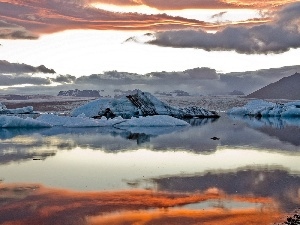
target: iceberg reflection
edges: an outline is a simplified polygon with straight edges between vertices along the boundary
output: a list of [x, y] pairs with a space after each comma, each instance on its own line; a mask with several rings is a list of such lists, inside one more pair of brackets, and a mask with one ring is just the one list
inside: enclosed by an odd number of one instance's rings
[[256, 128], [265, 127], [270, 127], [278, 129], [281, 129], [289, 126], [293, 126], [300, 127], [300, 117], [255, 117], [251, 116], [233, 115], [229, 114], [229, 116], [232, 120], [237, 121], [241, 121], [245, 122], [252, 127]]

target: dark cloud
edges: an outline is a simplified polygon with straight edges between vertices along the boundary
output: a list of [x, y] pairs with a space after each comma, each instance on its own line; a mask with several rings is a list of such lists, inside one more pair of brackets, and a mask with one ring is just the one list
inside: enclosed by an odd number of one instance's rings
[[71, 75], [59, 75], [55, 78], [51, 79], [51, 81], [61, 83], [67, 83], [65, 84], [73, 83], [76, 79], [76, 77]]
[[5, 60], [0, 60], [0, 74], [14, 74], [33, 73], [54, 73], [56, 72], [52, 69], [49, 69], [43, 65], [36, 67], [30, 65], [17, 63], [11, 63]]
[[263, 54], [276, 53], [276, 54], [288, 51], [292, 48], [300, 48], [300, 2], [288, 6], [276, 13], [273, 21], [262, 25], [257, 25], [250, 27], [240, 26], [229, 26], [222, 30], [215, 33], [208, 33], [203, 30], [178, 30], [158, 32], [154, 34], [155, 39], [148, 42], [149, 44], [179, 48], [196, 48], [203, 49], [207, 51], [229, 51], [233, 50], [239, 53], [246, 54]]
[[0, 73], [0, 86], [5, 86], [22, 85], [26, 84], [37, 85], [47, 85], [51, 84], [50, 80], [47, 78], [32, 77], [27, 75], [14, 76], [12, 75], [1, 75]]
[[214, 69], [204, 67], [202, 68], [197, 68], [181, 71], [166, 72], [166, 71], [148, 73], [143, 75], [141, 74], [112, 71], [106, 72], [102, 74], [95, 74], [88, 76], [84, 76], [77, 78], [74, 82], [75, 87], [80, 89], [84, 86], [86, 88], [112, 90], [118, 88], [124, 90], [139, 88], [152, 92], [164, 90], [165, 91], [173, 91], [177, 89], [183, 90], [193, 94], [197, 93], [206, 94], [225, 94], [235, 90], [243, 91], [246, 95], [262, 87], [278, 80], [284, 77], [289, 76], [300, 70], [300, 66], [291, 66], [287, 67], [269, 69], [253, 71], [226, 73], [219, 73]]
[[[157, 91], [162, 92], [172, 92], [175, 90], [180, 90], [185, 91], [191, 94], [227, 94], [235, 90], [242, 91], [247, 95], [271, 83], [300, 71], [300, 65], [277, 68], [273, 68], [255, 71], [236, 72], [226, 73], [220, 73], [213, 69], [204, 67], [200, 68], [195, 68], [182, 71], [177, 71], [169, 72], [165, 71], [142, 74], [114, 71], [110, 71], [99, 74], [94, 74], [87, 76], [76, 77], [71, 75], [58, 75], [54, 78], [42, 78], [32, 77], [28, 75], [0, 75], [0, 81], [2, 86], [21, 84], [47, 85], [54, 82], [61, 84], [58, 86], [41, 86], [25, 87], [21, 88], [17, 87], [12, 87], [6, 90], [7, 93], [15, 93], [20, 91], [23, 93], [39, 93], [56, 94], [62, 90], [80, 89], [81, 90], [104, 90], [113, 95], [113, 90], [120, 89], [124, 91], [138, 88], [153, 93]], [[19, 66], [24, 64], [16, 64]]]
[[215, 14], [211, 16], [212, 19], [217, 18], [221, 18], [224, 14], [228, 13], [226, 11], [222, 11], [222, 12]]
[[36, 67], [37, 71], [43, 73], [49, 73], [53, 74], [56, 73], [53, 69], [49, 69], [43, 65], [39, 65], [41, 66]]
[[31, 32], [27, 30], [23, 27], [15, 24], [8, 23], [4, 21], [0, 20], [0, 39], [37, 39], [37, 36]]
[[200, 68], [196, 68], [183, 71], [191, 77], [189, 78], [199, 79], [210, 80], [219, 79], [219, 75], [217, 73], [215, 69], [207, 68], [208, 67], [204, 67]]

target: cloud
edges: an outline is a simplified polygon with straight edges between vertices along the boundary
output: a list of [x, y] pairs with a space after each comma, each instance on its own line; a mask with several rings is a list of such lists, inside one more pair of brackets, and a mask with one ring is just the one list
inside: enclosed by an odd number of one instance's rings
[[[231, 170], [214, 171], [214, 172], [211, 171], [200, 174], [188, 176], [187, 175], [183, 176], [179, 175], [161, 178], [159, 177], [140, 182], [152, 182], [155, 187], [160, 191], [189, 193], [190, 192], [201, 192], [213, 186], [219, 190], [221, 190], [226, 194], [231, 195], [235, 194], [246, 195], [261, 197], [268, 197], [276, 200], [282, 209], [286, 211], [291, 211], [296, 208], [298, 203], [294, 201], [293, 197], [288, 193], [297, 193], [300, 183], [300, 176], [295, 176], [285, 169], [271, 168], [273, 169], [259, 168], [254, 169], [245, 167], [247, 168], [239, 168], [235, 171]], [[273, 183], [281, 183], [281, 185], [274, 187]], [[259, 185], [257, 179], [259, 177], [265, 178], [260, 180]]]
[[34, 73], [50, 73], [52, 74], [56, 72], [52, 69], [49, 69], [43, 65], [36, 67], [30, 65], [17, 63], [11, 63], [5, 60], [0, 60], [0, 74], [15, 74]]
[[[221, 24], [202, 21], [180, 17], [171, 16], [164, 13], [149, 15], [137, 13], [125, 13], [113, 12], [95, 8], [92, 3], [105, 3], [107, 4], [137, 6], [143, 5], [156, 8], [160, 10], [170, 9], [170, 10], [191, 8], [200, 9], [242, 9], [249, 8], [253, 9], [274, 11], [288, 3], [295, 2], [294, 0], [279, 1], [277, 0], [258, 1], [240, 0], [195, 0], [177, 1], [167, 0], [163, 1], [159, 0], [66, 0], [24, 0], [20, 1], [8, 0], [0, 0], [0, 38], [11, 39], [34, 39], [38, 38], [40, 34], [52, 33], [72, 29], [120, 30], [170, 30], [188, 28], [199, 28], [207, 30], [217, 30], [232, 22], [228, 21]], [[264, 23], [265, 19], [244, 21], [239, 22], [244, 25], [250, 25], [260, 23]]]
[[222, 12], [215, 14], [211, 16], [212, 19], [217, 18], [218, 19], [222, 17], [223, 15], [227, 13], [227, 11], [222, 11]]
[[272, 22], [260, 25], [255, 25], [251, 27], [247, 27], [239, 25], [235, 26], [229, 26], [215, 33], [208, 33], [203, 30], [179, 30], [165, 31], [154, 33], [154, 39], [147, 43], [155, 45], [179, 48], [197, 48], [209, 51], [229, 51], [233, 50], [239, 53], [246, 54], [265, 54], [274, 53], [276, 54], [288, 51], [292, 48], [300, 48], [300, 3], [294, 3], [284, 8], [276, 13]]
[[169, 10], [192, 9], [230, 9], [241, 8], [260, 9], [264, 9], [278, 7], [288, 3], [294, 2], [297, 0], [268, 0], [264, 1], [256, 0], [187, 0], [183, 1], [165, 0], [164, 1], [158, 0], [91, 0], [91, 2], [119, 5], [133, 6], [142, 5], [162, 10]]
[[5, 86], [21, 84], [48, 85], [54, 82], [61, 85], [55, 86], [12, 87], [7, 89], [5, 93], [14, 93], [18, 92], [27, 93], [44, 93], [57, 95], [59, 91], [64, 90], [76, 89], [85, 90], [104, 90], [108, 93], [114, 95], [113, 90], [120, 89], [124, 91], [138, 88], [153, 93], [157, 91], [162, 92], [172, 92], [175, 90], [180, 90], [185, 91], [191, 94], [227, 94], [235, 90], [243, 91], [245, 94], [249, 94], [271, 83], [300, 71], [300, 65], [277, 68], [273, 68], [255, 71], [236, 72], [226, 73], [219, 73], [214, 69], [205, 67], [189, 69], [182, 71], [177, 71], [169, 72], [165, 71], [142, 74], [114, 71], [110, 71], [98, 74], [94, 74], [87, 76], [76, 77], [71, 75], [58, 75], [53, 78], [42, 78], [32, 77], [28, 75], [23, 76], [19, 75], [0, 75], [0, 83]]
[[59, 75], [55, 78], [52, 78], [51, 81], [59, 83], [67, 83], [65, 84], [73, 83], [76, 79], [76, 77], [71, 75]]
[[25, 85], [47, 85], [51, 84], [51, 80], [49, 78], [41, 77], [37, 77], [31, 76], [32, 74], [39, 73], [49, 74], [53, 74], [56, 72], [52, 69], [50, 69], [42, 65], [35, 67], [27, 64], [21, 63], [23, 64], [17, 63], [12, 63], [5, 60], [0, 60], [0, 86], [4, 86]]
[[1, 75], [0, 73], [0, 86], [7, 86], [22, 85], [26, 84], [37, 85], [47, 85], [51, 84], [50, 80], [46, 78], [33, 77], [26, 75], [15, 76], [9, 75]]
[[13, 24], [8, 23], [2, 20], [0, 20], [0, 39], [37, 39], [37, 36], [35, 35], [31, 32], [25, 29], [24, 27]]
[[255, 223], [258, 224], [267, 224], [272, 223], [284, 216], [274, 206], [272, 199], [264, 198], [258, 198], [255, 196], [231, 196], [237, 201], [248, 203], [256, 202], [260, 204], [268, 204], [268, 208], [260, 209], [251, 209], [247, 208], [243, 210], [233, 209], [229, 211], [225, 209], [216, 210], [211, 208], [204, 210], [176, 209], [175, 207], [204, 202], [209, 200], [230, 201], [230, 198], [224, 196], [216, 191], [208, 191], [204, 193], [182, 194], [167, 192], [160, 192], [140, 190], [100, 192], [86, 192], [82, 191], [78, 192], [64, 189], [56, 189], [44, 187], [36, 184], [10, 184], [0, 183], [0, 193], [6, 203], [1, 205], [0, 218], [1, 224], [14, 224], [25, 225], [30, 224], [34, 225], [39, 224], [67, 224], [74, 225], [85, 224], [89, 225], [112, 224], [142, 224], [143, 222], [161, 224], [172, 224], [176, 221], [183, 221], [183, 223], [188, 224], [192, 221], [202, 224], [202, 222], [209, 221], [215, 224], [231, 224], [235, 221], [246, 225]]
[[[109, 30], [156, 30], [179, 29], [191, 26], [213, 28], [218, 25], [196, 20], [179, 17], [169, 16], [165, 14], [149, 15], [134, 13], [123, 13], [111, 12], [95, 8], [91, 6], [89, 1], [77, 0], [79, 1], [71, 0], [67, 1], [63, 0], [26, 0], [18, 1], [9, 0], [5, 1], [0, 1], [0, 20], [3, 22], [0, 25], [0, 36], [3, 32], [3, 38], [38, 38], [35, 34], [30, 36], [31, 32], [37, 34], [50, 33], [71, 29], [86, 29]], [[10, 28], [4, 28], [10, 24]]]

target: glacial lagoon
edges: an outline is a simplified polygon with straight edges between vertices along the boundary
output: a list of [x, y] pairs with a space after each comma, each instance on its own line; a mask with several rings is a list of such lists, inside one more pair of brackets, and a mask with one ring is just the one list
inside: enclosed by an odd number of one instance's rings
[[[288, 121], [277, 118], [262, 119], [230, 117], [223, 113], [219, 119], [195, 119], [189, 121], [192, 126], [182, 127], [164, 127], [90, 128], [65, 128], [59, 127], [35, 129], [0, 129], [0, 208], [0, 224], [7, 224], [16, 222], [38, 224], [42, 221], [46, 224], [56, 221], [67, 224], [108, 224], [123, 224], [116, 221], [143, 222], [141, 214], [148, 215], [148, 221], [162, 221], [155, 224], [177, 224], [181, 221], [201, 221], [200, 211], [206, 215], [215, 215], [212, 225], [223, 221], [216, 215], [222, 214], [234, 218], [242, 212], [254, 221], [261, 221], [261, 224], [282, 221], [285, 215], [300, 207], [300, 120], [295, 118]], [[99, 196], [120, 193], [124, 194], [115, 206], [111, 203], [111, 208], [103, 212], [103, 200], [92, 207], [87, 203], [77, 202], [77, 211], [73, 209], [62, 214], [51, 214], [51, 209], [72, 199], [72, 205], [76, 203], [78, 196], [92, 194]], [[144, 199], [157, 194], [173, 200], [184, 198], [195, 198], [164, 206], [166, 200], [162, 200], [163, 204], [126, 206], [126, 202], [135, 199], [135, 192], [141, 192]], [[33, 196], [39, 199], [43, 198], [41, 193], [60, 193], [56, 203], [47, 201], [47, 213], [38, 209], [44, 205], [36, 203], [31, 205]], [[73, 213], [74, 218], [66, 217], [67, 213]], [[118, 219], [110, 217], [118, 213]], [[15, 210], [25, 210], [23, 214]], [[175, 215], [180, 210], [180, 218]], [[167, 213], [160, 210], [168, 208]], [[69, 200], [59, 200], [66, 198], [68, 194]], [[189, 213], [186, 217], [183, 211]], [[97, 197], [90, 197], [96, 201]], [[16, 202], [21, 203], [15, 207]], [[239, 221], [244, 221], [238, 216]], [[207, 221], [205, 215], [203, 221]], [[69, 206], [62, 209], [67, 210]]]

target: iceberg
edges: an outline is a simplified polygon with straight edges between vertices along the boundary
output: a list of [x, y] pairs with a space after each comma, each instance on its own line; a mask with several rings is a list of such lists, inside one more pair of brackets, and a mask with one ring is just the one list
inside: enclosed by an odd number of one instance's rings
[[33, 113], [33, 108], [32, 106], [28, 106], [20, 108], [12, 109], [7, 109], [7, 108], [4, 104], [0, 103], [0, 114], [28, 114]]
[[120, 117], [117, 117], [113, 119], [107, 119], [104, 117], [100, 119], [94, 119], [80, 115], [76, 117], [64, 116], [60, 116], [52, 114], [44, 114], [40, 116], [35, 120], [45, 123], [47, 123], [52, 126], [74, 127], [102, 127], [113, 126], [117, 124], [126, 121]]
[[261, 117], [300, 117], [300, 101], [285, 103], [286, 104], [278, 103], [273, 103], [261, 100], [253, 100], [246, 104], [245, 106], [241, 107], [235, 107], [227, 111], [227, 114], [232, 115], [246, 116]]
[[95, 119], [87, 117], [80, 115], [77, 117], [64, 116], [60, 116], [52, 114], [44, 114], [35, 119], [29, 118], [21, 118], [17, 116], [8, 116], [4, 115], [0, 116], [0, 128], [30, 128], [53, 127], [67, 127], [71, 128], [78, 127], [126, 127], [160, 127], [183, 126], [188, 126], [189, 124], [183, 120], [177, 119], [173, 117], [164, 115], [158, 115], [154, 116], [142, 117], [128, 119], [124, 119], [121, 117], [117, 117], [110, 119], [103, 117], [100, 119]]
[[51, 125], [45, 122], [40, 121], [30, 118], [26, 118], [24, 119], [17, 116], [11, 116], [1, 115], [0, 118], [0, 128], [40, 128], [51, 127]]
[[121, 117], [117, 117], [110, 119], [103, 117], [100, 119], [95, 119], [87, 117], [80, 115], [78, 117], [60, 116], [55, 115], [51, 114], [44, 114], [37, 118], [36, 120], [41, 122], [46, 123], [52, 126], [75, 127], [114, 127], [129, 126], [133, 127], [135, 126], [142, 127], [140, 126], [147, 127], [152, 127], [175, 126], [186, 126], [190, 124], [182, 120], [177, 119], [170, 116], [162, 116], [164, 115], [156, 116], [140, 117], [136, 118], [134, 117], [130, 119], [124, 119]]
[[111, 118], [120, 116], [125, 119], [128, 119], [132, 117], [147, 116], [161, 115], [165, 115], [172, 116], [178, 118], [191, 118], [195, 117], [204, 118], [216, 118], [220, 116], [214, 111], [210, 111], [196, 106], [184, 108], [179, 108], [173, 107], [161, 101], [149, 93], [147, 92], [143, 92], [140, 90], [133, 90], [132, 93], [126, 96], [123, 96], [118, 99], [106, 98], [102, 98], [88, 103], [75, 109], [70, 114], [75, 117], [81, 114], [83, 114], [88, 117], [94, 117], [94, 118], [103, 116]]

